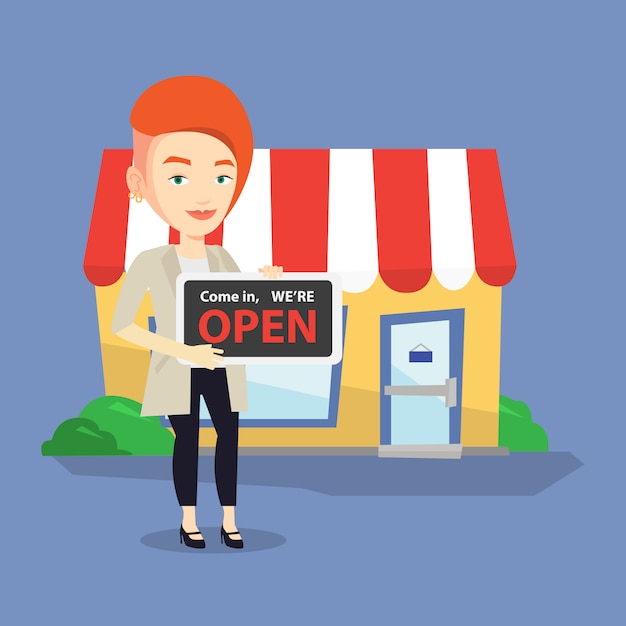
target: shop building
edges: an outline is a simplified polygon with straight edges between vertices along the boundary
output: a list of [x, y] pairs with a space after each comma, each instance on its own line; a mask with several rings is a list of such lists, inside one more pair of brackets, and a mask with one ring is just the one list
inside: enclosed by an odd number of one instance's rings
[[[501, 308], [502, 288], [515, 274], [515, 259], [496, 151], [489, 149], [362, 149], [292, 150], [256, 149], [248, 182], [238, 202], [219, 229], [207, 236], [207, 243], [224, 245], [243, 271], [255, 272], [265, 264], [281, 264], [286, 272], [332, 272], [342, 275], [344, 321], [342, 361], [336, 365], [248, 365], [249, 412], [240, 414], [242, 452], [338, 453], [456, 457], [464, 450], [496, 451], [498, 444]], [[122, 341], [109, 330], [124, 271], [141, 251], [178, 241], [177, 235], [144, 203], [129, 202], [124, 174], [132, 159], [132, 150], [104, 150], [84, 264], [85, 273], [96, 291], [105, 392], [141, 401], [150, 356], [147, 351]], [[137, 317], [136, 323], [155, 330], [148, 293]], [[205, 411], [200, 446], [213, 447], [215, 434]]]

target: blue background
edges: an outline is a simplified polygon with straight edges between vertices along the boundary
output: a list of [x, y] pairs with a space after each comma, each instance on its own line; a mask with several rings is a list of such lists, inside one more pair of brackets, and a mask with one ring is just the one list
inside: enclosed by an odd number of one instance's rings
[[[0, 25], [2, 140], [3, 281], [2, 324], [3, 499], [2, 566], [10, 580], [0, 611], [19, 616], [10, 623], [31, 623], [45, 615], [64, 617], [66, 622], [127, 623], [142, 616], [154, 624], [192, 617], [283, 623], [374, 623], [393, 618], [443, 624], [464, 619], [486, 623], [612, 623], [623, 581], [624, 314], [623, 310], [624, 154], [624, 13], [620, 2], [275, 2], [108, 2], [21, 2], [4, 6]], [[248, 109], [258, 147], [496, 147], [498, 153], [518, 264], [516, 276], [503, 292], [502, 393], [526, 401], [549, 435], [552, 450], [572, 451], [586, 465], [535, 497], [331, 497], [303, 491], [243, 486], [240, 525], [271, 529], [289, 538], [280, 549], [201, 558], [149, 549], [136, 538], [158, 528], [176, 528], [178, 512], [168, 483], [73, 476], [38, 449], [60, 423], [103, 392], [94, 291], [83, 274], [82, 262], [103, 148], [130, 147], [129, 111], [138, 95], [153, 82], [176, 74], [206, 74], [227, 83]], [[217, 505], [205, 519], [218, 523]]]

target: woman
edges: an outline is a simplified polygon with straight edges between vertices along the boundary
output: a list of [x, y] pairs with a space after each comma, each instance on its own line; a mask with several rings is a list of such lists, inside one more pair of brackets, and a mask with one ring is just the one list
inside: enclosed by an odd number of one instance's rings
[[[152, 351], [141, 415], [167, 414], [176, 435], [173, 459], [173, 474], [176, 494], [183, 513], [179, 539], [190, 547], [203, 548], [205, 543], [196, 523], [199, 417], [200, 398], [205, 399], [216, 430], [215, 475], [218, 494], [223, 510], [221, 538], [229, 547], [243, 548], [243, 541], [235, 523], [238, 431], [238, 412], [248, 410], [244, 366], [216, 367], [223, 361], [222, 350], [209, 345], [190, 346], [175, 341], [175, 281], [180, 272], [239, 271], [234, 261], [221, 246], [205, 246], [205, 236], [219, 227], [241, 193], [250, 168], [253, 150], [253, 138], [247, 114], [234, 93], [218, 81], [200, 76], [183, 76], [164, 80], [147, 89], [134, 104], [130, 119], [133, 130], [133, 165], [128, 169], [126, 178], [130, 197], [139, 203], [145, 198], [156, 213], [180, 234], [180, 243], [146, 251], [139, 255], [127, 272], [117, 303], [111, 330], [122, 338]], [[156, 324], [156, 334], [134, 324], [135, 315], [148, 289], [150, 293]], [[282, 266], [265, 266], [261, 272], [272, 278], [282, 275]], [[179, 359], [196, 365], [184, 365]]]

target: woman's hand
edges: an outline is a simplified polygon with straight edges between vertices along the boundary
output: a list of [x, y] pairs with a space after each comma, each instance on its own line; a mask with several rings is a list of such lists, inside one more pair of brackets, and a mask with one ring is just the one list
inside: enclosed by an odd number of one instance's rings
[[186, 353], [184, 359], [206, 369], [212, 370], [224, 361], [224, 357], [220, 356], [225, 351], [222, 349], [216, 348], [211, 344], [200, 344], [202, 345], [188, 346], [185, 347]]
[[283, 273], [283, 266], [279, 266], [271, 265], [273, 266], [266, 265], [262, 268], [258, 268], [258, 271], [263, 273], [263, 277], [273, 279], [277, 278], [282, 277]]

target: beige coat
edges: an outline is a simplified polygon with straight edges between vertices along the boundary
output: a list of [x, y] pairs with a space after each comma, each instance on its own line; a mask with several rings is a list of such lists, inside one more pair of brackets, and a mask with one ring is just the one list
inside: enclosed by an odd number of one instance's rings
[[[170, 245], [144, 251], [138, 256], [126, 274], [117, 303], [111, 330], [116, 333], [134, 323], [137, 312], [147, 290], [149, 288], [158, 334], [176, 340], [176, 278], [181, 272], [175, 247]], [[167, 415], [186, 414], [190, 412], [191, 389], [191, 366], [181, 364], [176, 358], [152, 351], [141, 415]], [[232, 411], [247, 411], [247, 396], [245, 366], [241, 365], [225, 366]], [[220, 245], [206, 246], [206, 252], [211, 272], [239, 272], [238, 268], [231, 256]]]

